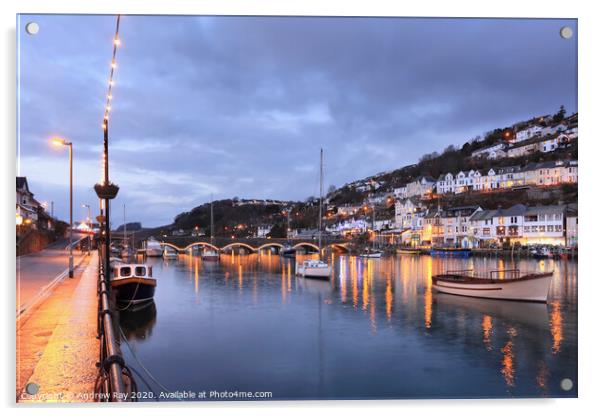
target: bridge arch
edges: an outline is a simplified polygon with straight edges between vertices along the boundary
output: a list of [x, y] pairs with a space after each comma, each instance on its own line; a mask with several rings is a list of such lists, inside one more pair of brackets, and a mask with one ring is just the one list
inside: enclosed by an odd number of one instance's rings
[[248, 249], [252, 252], [256, 251], [256, 248], [253, 247], [248, 244], [240, 242], [233, 242], [221, 248], [221, 251], [225, 251], [228, 249], [236, 247], [244, 247]]
[[315, 244], [307, 242], [301, 242], [297, 244], [293, 246], [292, 245], [292, 249], [295, 249], [303, 247], [310, 247], [314, 249], [319, 252], [320, 250], [319, 246]]
[[265, 248], [272, 247], [277, 247], [281, 249], [285, 248], [284, 247], [284, 245], [279, 243], [271, 242], [272, 243], [267, 243], [260, 246], [255, 250], [260, 251]]
[[342, 251], [347, 252], [349, 251], [349, 248], [348, 248], [346, 243], [333, 243], [328, 246], [331, 247], [336, 248]]
[[216, 251], [217, 251], [221, 250], [216, 246], [212, 244], [205, 242], [196, 242], [190, 244], [183, 249], [183, 250], [187, 251], [185, 250], [191, 249], [196, 246], [201, 246], [208, 247]]
[[184, 250], [186, 250], [179, 247], [174, 244], [165, 242], [160, 242], [159, 244], [163, 247], [167, 246], [172, 248], [178, 252], [180, 252]]

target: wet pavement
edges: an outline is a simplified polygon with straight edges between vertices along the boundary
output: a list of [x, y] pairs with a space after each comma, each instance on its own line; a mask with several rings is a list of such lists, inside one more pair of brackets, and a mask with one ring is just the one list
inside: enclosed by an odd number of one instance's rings
[[[17, 401], [22, 402], [78, 402], [93, 401], [93, 387], [98, 372], [95, 365], [98, 359], [99, 342], [96, 338], [98, 259], [97, 253], [93, 252], [76, 271], [75, 279], [66, 279], [56, 286], [51, 295], [32, 310], [28, 312], [26, 317], [17, 323]], [[34, 395], [22, 393], [28, 384], [30, 392], [36, 391]]]
[[[18, 257], [16, 260], [16, 270], [17, 276], [16, 287], [17, 291], [16, 296], [16, 301], [17, 313], [36, 302], [40, 296], [41, 292], [64, 272], [67, 270], [69, 262], [69, 253], [67, 249], [68, 243], [68, 239], [61, 239], [41, 251]], [[82, 257], [82, 252], [78, 250], [74, 250], [74, 264], [77, 265]]]

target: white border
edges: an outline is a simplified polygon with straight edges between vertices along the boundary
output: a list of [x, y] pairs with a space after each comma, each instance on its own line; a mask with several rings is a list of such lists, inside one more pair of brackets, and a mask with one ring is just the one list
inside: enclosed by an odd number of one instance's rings
[[[581, 245], [579, 285], [579, 399], [551, 400], [509, 400], [369, 401], [293, 402], [261, 403], [196, 403], [188, 405], [145, 405], [136, 410], [156, 414], [164, 413], [163, 407], [188, 413], [209, 412], [216, 414], [300, 414], [308, 412], [330, 415], [334, 411], [354, 415], [373, 410], [384, 412], [433, 412], [464, 416], [472, 414], [505, 415], [523, 410], [551, 414], [581, 414], [594, 409], [598, 396], [601, 345], [598, 299], [602, 294], [600, 266], [595, 257], [600, 255], [599, 221], [602, 198], [596, 175], [600, 175], [599, 158], [602, 154], [600, 77], [602, 70], [600, 56], [602, 32], [598, 14], [593, 2], [580, 3], [563, 1], [530, 2], [513, 0], [490, 2], [464, 0], [424, 2], [336, 0], [326, 1], [300, 0], [278, 1], [210, 0], [194, 2], [190, 0], [139, 1], [109, 0], [102, 1], [32, 0], [0, 1], [3, 40], [2, 45], [2, 84], [3, 98], [0, 102], [3, 132], [2, 142], [3, 168], [2, 190], [5, 202], [1, 204], [2, 244], [0, 251], [2, 257], [3, 309], [2, 375], [0, 385], [4, 406], [12, 407], [8, 412], [19, 411], [14, 406], [14, 284], [12, 280], [14, 273], [13, 217], [12, 204], [15, 169], [15, 125], [16, 121], [15, 92], [16, 65], [15, 32], [16, 13], [96, 13], [173, 14], [331, 15], [497, 17], [550, 17], [579, 19], [579, 104], [581, 141], [580, 164], [580, 190], [588, 190], [580, 196], [580, 239]], [[80, 414], [83, 406], [53, 407], [21, 408], [27, 413], [37, 410], [49, 414]], [[106, 406], [84, 406], [93, 414], [107, 414]], [[129, 407], [111, 407], [110, 413], [132, 411]]]

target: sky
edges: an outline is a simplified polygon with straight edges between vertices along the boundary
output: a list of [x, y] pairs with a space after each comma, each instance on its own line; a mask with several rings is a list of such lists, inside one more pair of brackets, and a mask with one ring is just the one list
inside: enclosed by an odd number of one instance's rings
[[[324, 149], [325, 189], [416, 162], [424, 154], [460, 144], [495, 128], [556, 111], [563, 104], [569, 114], [577, 111], [577, 22], [573, 20], [276, 17], [162, 16], [122, 16], [109, 131], [110, 179], [121, 187], [112, 207], [114, 226], [122, 223], [124, 203], [127, 221], [140, 221], [145, 226], [169, 225], [177, 214], [213, 199], [238, 197], [302, 200], [319, 192], [319, 150]], [[17, 175], [26, 177], [37, 200], [54, 204], [54, 215], [68, 220], [68, 151], [48, 144], [52, 136], [63, 136], [74, 144], [74, 220], [83, 220], [88, 213], [81, 205], [90, 203], [96, 216], [99, 203], [92, 188], [101, 178], [102, 125], [116, 17], [85, 15], [22, 15], [18, 22], [18, 88]], [[561, 27], [572, 26], [575, 36], [567, 41], [558, 35]], [[40, 25], [38, 34], [25, 34], [25, 24], [34, 21]]]

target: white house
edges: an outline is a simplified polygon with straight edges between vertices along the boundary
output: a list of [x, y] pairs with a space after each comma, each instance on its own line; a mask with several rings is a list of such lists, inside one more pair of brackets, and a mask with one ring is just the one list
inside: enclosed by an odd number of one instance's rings
[[30, 191], [26, 177], [16, 177], [16, 217], [21, 219], [21, 221], [29, 220], [33, 223], [37, 222], [38, 218], [38, 213], [40, 209], [41, 205], [34, 197], [34, 194]]
[[559, 205], [529, 207], [518, 204], [506, 209], [490, 210], [477, 213], [470, 220], [471, 233], [481, 246], [488, 246], [494, 243], [513, 243], [518, 242], [524, 245], [543, 244], [562, 245], [566, 244], [564, 221], [565, 206]]
[[485, 157], [489, 159], [496, 159], [503, 156], [505, 154], [504, 150], [506, 146], [502, 141], [501, 143], [497, 143], [487, 147], [482, 148], [472, 152], [471, 157], [476, 158], [481, 157]]
[[272, 225], [259, 225], [257, 228], [256, 237], [259, 238], [265, 238], [272, 228]]
[[401, 200], [397, 200], [395, 204], [395, 227], [399, 229], [404, 229], [416, 227], [417, 223], [416, 217], [420, 217], [425, 208], [424, 206], [416, 196], [412, 198], [408, 198]]
[[526, 166], [523, 170], [525, 178], [525, 183], [530, 185], [543, 186], [557, 185], [565, 183], [578, 183], [578, 161], [573, 160], [571, 161], [553, 161], [538, 163], [533, 163]]
[[464, 206], [460, 207], [447, 208], [441, 212], [441, 224], [443, 235], [443, 245], [448, 246], [468, 248], [476, 246], [475, 240], [469, 229], [470, 227], [470, 218], [477, 212], [482, 211], [482, 208], [478, 206]]
[[516, 137], [515, 142], [519, 142], [531, 139], [531, 138], [538, 137], [540, 136], [543, 129], [543, 127], [539, 125], [531, 125], [519, 131], [517, 131], [515, 137]]
[[[436, 186], [437, 181], [429, 176], [421, 176], [414, 181], [409, 183], [403, 188], [401, 188], [402, 191], [399, 197], [404, 198], [410, 198], [416, 196], [423, 197], [431, 194]], [[402, 190], [405, 188], [405, 191]]]

